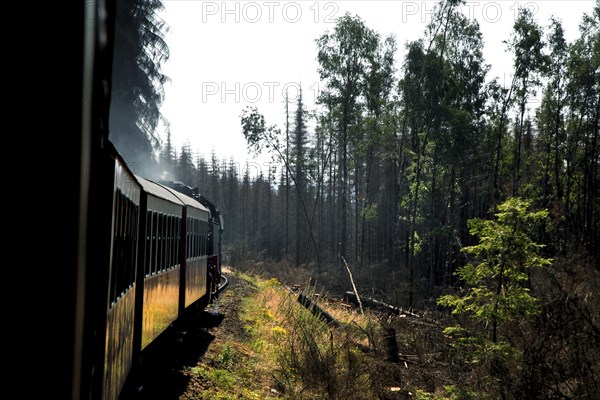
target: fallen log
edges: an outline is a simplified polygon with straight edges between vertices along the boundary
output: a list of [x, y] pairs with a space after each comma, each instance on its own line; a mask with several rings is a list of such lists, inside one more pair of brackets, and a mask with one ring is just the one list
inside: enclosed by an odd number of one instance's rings
[[313, 313], [317, 318], [321, 318], [325, 320], [329, 324], [333, 326], [338, 326], [340, 325], [338, 321], [328, 313], [321, 308], [314, 302], [303, 293], [300, 293], [297, 298], [298, 302]]
[[[403, 315], [415, 317], [420, 317], [419, 315], [388, 304], [368, 297], [361, 297], [361, 301], [363, 306], [380, 311], [390, 313], [396, 315]], [[351, 291], [346, 291], [345, 296], [346, 300], [355, 304], [358, 305], [358, 301], [355, 294]]]

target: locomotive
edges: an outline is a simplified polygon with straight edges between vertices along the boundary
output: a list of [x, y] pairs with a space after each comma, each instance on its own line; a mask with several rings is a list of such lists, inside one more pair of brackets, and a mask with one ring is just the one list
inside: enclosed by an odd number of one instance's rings
[[[135, 175], [108, 139], [115, 1], [86, 1], [64, 7], [79, 16], [61, 24], [67, 33], [57, 41], [57, 50], [74, 58], [73, 63], [64, 63], [64, 70], [50, 79], [40, 73], [40, 95], [47, 107], [57, 105], [50, 121], [61, 129], [62, 135], [38, 139], [47, 157], [38, 178], [40, 182], [50, 183], [42, 208], [34, 201], [26, 209], [43, 209], [44, 223], [34, 225], [53, 228], [43, 241], [50, 251], [43, 253], [60, 267], [45, 268], [46, 274], [31, 274], [45, 290], [37, 293], [40, 298], [51, 299], [52, 310], [63, 314], [55, 341], [45, 337], [46, 348], [55, 353], [44, 359], [60, 360], [60, 368], [49, 368], [55, 387], [51, 392], [60, 399], [116, 399], [139, 365], [144, 350], [187, 310], [209, 300], [223, 283], [221, 272], [221, 246], [223, 222], [218, 209], [202, 196], [175, 183], [163, 184]], [[48, 119], [40, 119], [40, 124], [47, 130]], [[49, 19], [48, 33], [56, 20]], [[57, 92], [61, 92], [61, 102], [56, 101]]]

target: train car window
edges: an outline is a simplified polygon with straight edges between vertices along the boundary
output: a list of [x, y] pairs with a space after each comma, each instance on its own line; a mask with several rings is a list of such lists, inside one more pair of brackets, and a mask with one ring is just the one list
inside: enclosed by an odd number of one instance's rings
[[123, 195], [123, 200], [125, 212], [124, 214], [122, 236], [123, 234], [123, 246], [124, 246], [122, 254], [123, 257], [122, 262], [123, 262], [122, 269], [122, 279], [121, 294], [126, 293], [129, 287], [130, 279], [130, 271], [131, 267], [130, 254], [130, 242], [129, 227], [131, 226], [133, 213], [133, 206], [128, 198]]
[[172, 215], [168, 215], [167, 217], [168, 225], [167, 223], [168, 229], [168, 248], [166, 261], [167, 267], [167, 269], [169, 269], [173, 266], [172, 262], [173, 244], [173, 219], [174, 219]]
[[164, 243], [163, 264], [163, 271], [167, 270], [169, 267], [168, 261], [169, 257], [170, 247], [170, 216], [166, 214], [165, 213], [164, 219], [165, 217], [165, 231], [164, 229], [165, 234], [164, 239], [165, 239]]
[[200, 231], [199, 235], [200, 249], [199, 256], [201, 257], [203, 256], [204, 248], [204, 242], [203, 235]]
[[120, 217], [121, 211], [119, 205], [120, 201], [119, 194], [118, 190], [115, 194], [115, 203], [113, 211], [114, 215], [113, 228], [113, 243], [111, 264], [110, 273], [110, 285], [109, 298], [110, 304], [114, 303], [116, 298], [117, 288], [117, 280], [115, 274], [117, 269], [116, 264], [118, 263], [119, 235]]
[[153, 215], [152, 211], [148, 210], [147, 212], [146, 233], [147, 237], [146, 250], [146, 268], [145, 272], [146, 276], [150, 276], [152, 272], [152, 251], [154, 245], [152, 231], [153, 233]]
[[135, 222], [135, 205], [127, 198], [128, 208], [128, 218], [125, 231], [126, 241], [126, 249], [125, 256], [126, 254], [125, 262], [126, 260], [125, 281], [125, 290], [128, 291], [131, 287], [134, 281], [133, 277], [134, 263], [132, 247], [132, 241], [134, 241], [134, 238], [132, 234], [132, 227]]
[[171, 266], [171, 260], [172, 242], [171, 244], [172, 236], [172, 216], [170, 215], [166, 215], [166, 225], [167, 229], [166, 234], [166, 241], [165, 264], [165, 269], [169, 269]]
[[176, 249], [175, 243], [176, 235], [176, 221], [177, 217], [173, 216], [171, 218], [171, 249], [169, 263], [172, 268], [176, 265], [175, 259]]
[[151, 266], [151, 259], [150, 261], [151, 253], [151, 243], [152, 245], [151, 239], [152, 219], [152, 215], [151, 211], [147, 211], [146, 217], [145, 238], [145, 248], [144, 266], [145, 276], [149, 276], [151, 272], [150, 268]]
[[176, 238], [176, 219], [178, 219], [174, 216], [172, 217], [171, 226], [171, 251], [170, 264], [173, 268], [176, 264], [175, 259], [176, 250], [176, 246], [175, 242]]
[[165, 269], [167, 269], [171, 268], [172, 264], [171, 263], [171, 253], [173, 250], [173, 242], [172, 244], [173, 236], [173, 216], [171, 215], [167, 215], [167, 251], [165, 254]]
[[131, 258], [131, 243], [132, 239], [131, 232], [131, 227], [133, 223], [134, 219], [134, 206], [128, 198], [125, 198], [127, 206], [127, 217], [124, 232], [125, 246], [124, 259], [125, 263], [124, 276], [124, 290], [126, 293], [129, 289], [132, 282], [131, 277], [131, 272], [133, 260]]
[[164, 217], [164, 223], [163, 250], [163, 254], [162, 269], [163, 271], [167, 269], [168, 269], [168, 264], [167, 260], [168, 260], [170, 247], [169, 244], [169, 215], [165, 214], [164, 213], [163, 219]]
[[139, 204], [135, 204], [135, 221], [132, 227], [133, 231], [134, 242], [132, 248], [132, 255], [134, 266], [132, 272], [132, 282], [136, 283], [137, 273], [137, 268], [144, 268], [143, 261], [138, 259], [138, 250], [141, 240], [145, 240], [145, 236], [141, 235], [140, 234], [139, 228], [141, 224], [142, 218], [145, 218], [145, 216], [141, 214], [141, 209]]
[[164, 264], [165, 242], [165, 215], [161, 213], [160, 216], [160, 240], [159, 253], [160, 251], [159, 258], [159, 263], [158, 272], [160, 272], [164, 270]]
[[133, 227], [136, 223], [136, 213], [137, 209], [135, 204], [131, 200], [127, 199], [128, 201], [129, 215], [128, 222], [126, 226], [126, 261], [127, 265], [126, 272], [126, 290], [128, 291], [132, 286], [135, 280], [135, 263], [134, 250], [132, 247], [133, 243], [135, 243], [135, 236], [133, 232]]
[[191, 258], [192, 257], [192, 253], [193, 231], [193, 220], [190, 216], [190, 218], [188, 218], [187, 232], [188, 232], [187, 255], [187, 259]]
[[158, 212], [157, 243], [157, 258], [156, 273], [160, 272], [162, 268], [162, 240], [163, 232], [162, 234], [163, 225], [163, 221], [162, 214]]
[[176, 243], [176, 239], [178, 235], [177, 227], [177, 223], [178, 217], [174, 216], [173, 215], [172, 222], [172, 248], [170, 264], [175, 267], [177, 263], [176, 261], [177, 249]]
[[195, 240], [195, 231], [196, 219], [194, 218], [192, 219], [191, 234], [191, 246], [190, 259], [193, 259], [195, 256], [196, 249], [195, 248], [196, 245]]
[[175, 240], [175, 245], [174, 260], [174, 264], [177, 265], [179, 264], [179, 242], [181, 231], [181, 217], [177, 217], [175, 221], [175, 233], [176, 231]]
[[127, 279], [126, 275], [127, 271], [127, 262], [126, 231], [130, 212], [129, 208], [129, 204], [126, 197], [120, 192], [122, 210], [120, 232], [120, 260], [118, 264], [118, 270], [117, 274], [118, 278], [117, 296], [119, 297], [123, 295], [126, 289], [126, 283]]
[[190, 259], [194, 258], [195, 252], [195, 225], [196, 221], [195, 218], [192, 218], [191, 222], [190, 231], [191, 240], [190, 257], [189, 256]]
[[135, 281], [135, 264], [136, 260], [135, 255], [135, 249], [134, 244], [137, 242], [135, 233], [134, 232], [134, 226], [137, 226], [137, 216], [138, 208], [132, 201], [128, 199], [130, 212], [129, 217], [129, 222], [127, 225], [126, 235], [127, 237], [126, 244], [127, 242], [127, 274], [126, 287], [128, 291], [132, 286]]
[[176, 239], [176, 244], [175, 249], [176, 247], [175, 258], [175, 264], [179, 264], [179, 248], [180, 244], [181, 226], [182, 218], [178, 217], [176, 223], [176, 233], [177, 231]]
[[195, 256], [198, 257], [200, 257], [201, 250], [200, 247], [200, 221], [198, 218], [196, 221], [196, 231], [194, 232], [196, 235], [196, 252]]
[[193, 250], [193, 218], [189, 217], [187, 225], [187, 229], [186, 227], [188, 237], [186, 253], [186, 259], [188, 259], [192, 258]]
[[160, 213], [156, 211], [156, 238], [155, 240], [156, 246], [155, 263], [153, 267], [153, 274], [156, 274], [160, 269], [160, 258], [161, 238], [160, 240], [161, 234], [161, 222]]
[[158, 212], [157, 240], [157, 261], [155, 273], [157, 273], [161, 271], [162, 267], [162, 231], [163, 227], [162, 214]]
[[113, 265], [113, 278], [115, 281], [115, 295], [114, 299], [115, 301], [122, 295], [123, 277], [123, 254], [124, 250], [123, 241], [123, 233], [126, 215], [126, 204], [120, 191], [117, 191], [117, 197], [116, 201], [118, 213], [118, 217], [115, 231], [116, 235], [115, 241], [113, 246], [116, 259]]
[[188, 216], [186, 219], [186, 234], [185, 241], [186, 239], [185, 245], [186, 243], [185, 250], [186, 248], [185, 257], [187, 260], [189, 257], [189, 252], [190, 234], [189, 229], [190, 223], [190, 219]]
[[152, 211], [152, 219], [151, 238], [152, 246], [151, 246], [150, 269], [150, 275], [154, 274], [155, 269], [156, 257], [156, 239], [157, 223], [156, 212]]
[[164, 255], [165, 239], [164, 241], [165, 233], [165, 221], [164, 214], [160, 213], [159, 216], [159, 244], [158, 248], [159, 252], [158, 259], [158, 267], [157, 272], [163, 271], [164, 267]]
[[204, 220], [202, 229], [204, 241], [204, 248], [203, 255], [205, 255], [205, 257], [208, 253], [208, 221], [205, 221]]
[[196, 238], [196, 227], [197, 221], [194, 217], [193, 221], [192, 230], [192, 252], [190, 258], [192, 258], [192, 259], [196, 257], [196, 250], [197, 252], [196, 245], [197, 247]]
[[200, 221], [199, 224], [199, 229], [198, 233], [199, 239], [199, 257], [203, 256], [204, 247], [203, 240], [203, 230], [202, 232], [203, 226], [203, 221]]
[[153, 220], [152, 239], [153, 243], [152, 252], [152, 269], [150, 273], [155, 274], [157, 270], [158, 258], [158, 213], [153, 210]]
[[124, 294], [131, 288], [135, 281], [136, 261], [138, 214], [139, 210], [139, 206], [126, 197], [118, 188], [115, 193], [114, 204], [113, 227], [113, 241], [110, 273], [109, 294], [109, 300], [111, 307]]
[[175, 247], [175, 221], [176, 217], [175, 216], [171, 216], [171, 225], [170, 223], [171, 229], [171, 237], [170, 242], [171, 250], [169, 256], [169, 263], [170, 267], [174, 267], [175, 265], [174, 261]]
[[180, 224], [179, 226], [180, 217], [174, 217], [174, 226], [173, 247], [174, 248], [173, 255], [173, 260], [172, 264], [176, 266], [177, 264], [178, 266], [178, 255], [179, 251], [178, 243], [178, 239], [180, 235]]
[[200, 256], [202, 257], [204, 254], [204, 236], [201, 232], [200, 234]]
[[203, 252], [202, 233], [203, 221], [201, 220], [199, 220], [198, 231], [198, 240], [199, 246], [198, 257], [201, 257]]
[[146, 217], [139, 214], [141, 210], [139, 204], [135, 204], [134, 224], [132, 226], [132, 234], [133, 238], [132, 249], [132, 275], [131, 279], [133, 284], [135, 284], [137, 276], [137, 268], [143, 268], [142, 260], [138, 260], [138, 249], [140, 244], [139, 241], [141, 240], [145, 240], [145, 237], [140, 237], [139, 232], [139, 228], [141, 223], [141, 219]]
[[185, 252], [184, 256], [187, 260], [188, 257], [189, 247], [189, 217], [186, 217], [185, 222]]
[[168, 216], [167, 214], [163, 214], [163, 245], [162, 262], [162, 266], [161, 270], [163, 271], [167, 270], [168, 265], [167, 261], [168, 257], [168, 240], [169, 240], [168, 236], [169, 232], [168, 221]]
[[197, 227], [196, 229], [197, 223], [197, 219], [194, 218], [193, 221], [192, 237], [193, 239], [193, 250], [191, 256], [191, 258], [195, 258], [197, 253], [197, 246], [196, 235]]
[[189, 224], [188, 226], [189, 238], [188, 257], [186, 258], [191, 259], [193, 256], [193, 226], [194, 222], [193, 218], [190, 218]]
[[165, 255], [165, 269], [169, 269], [174, 265], [172, 264], [171, 263], [171, 253], [173, 249], [173, 216], [171, 215], [167, 215], [167, 252]]
[[162, 244], [161, 271], [165, 271], [167, 269], [167, 265], [166, 258], [167, 260], [168, 242], [168, 225], [167, 216], [166, 214], [162, 214], [163, 221], [162, 238]]

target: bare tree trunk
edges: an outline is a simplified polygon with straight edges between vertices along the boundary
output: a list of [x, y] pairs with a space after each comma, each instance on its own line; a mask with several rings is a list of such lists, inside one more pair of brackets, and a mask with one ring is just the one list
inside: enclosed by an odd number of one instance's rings
[[[285, 247], [284, 252], [286, 258], [289, 252], [289, 191], [289, 170], [286, 166], [285, 179]], [[286, 92], [285, 102], [286, 124], [286, 144], [285, 155], [286, 163], [290, 162], [289, 161], [289, 103], [287, 89]]]
[[492, 203], [496, 203], [500, 200], [499, 183], [499, 172], [500, 164], [502, 156], [502, 140], [504, 128], [504, 124], [507, 110], [511, 99], [516, 80], [516, 73], [512, 82], [507, 96], [504, 100], [502, 107], [498, 129], [496, 149], [496, 154], [494, 166], [493, 183], [493, 187], [492, 194], [493, 198]]

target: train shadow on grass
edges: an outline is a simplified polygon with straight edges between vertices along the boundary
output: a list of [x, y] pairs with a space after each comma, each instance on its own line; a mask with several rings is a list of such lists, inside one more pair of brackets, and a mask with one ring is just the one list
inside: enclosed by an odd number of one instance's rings
[[197, 362], [206, 352], [211, 343], [216, 338], [208, 331], [212, 328], [220, 325], [224, 318], [223, 314], [201, 310], [187, 310], [185, 316], [174, 324], [144, 350], [141, 372], [131, 374], [125, 387], [120, 397], [121, 400], [129, 399], [141, 400], [156, 399], [166, 400], [179, 398], [189, 382], [189, 377], [182, 373], [183, 368], [196, 366]]

